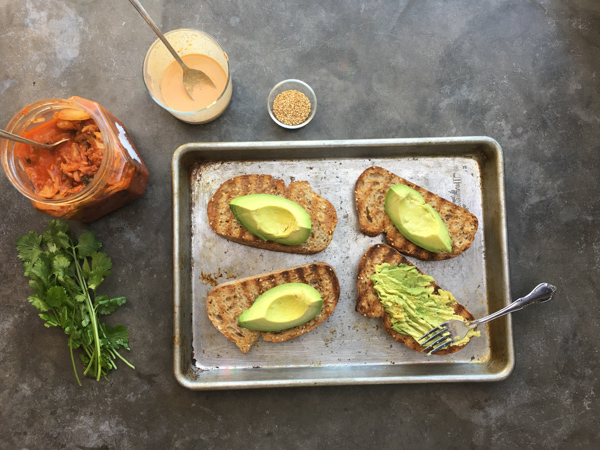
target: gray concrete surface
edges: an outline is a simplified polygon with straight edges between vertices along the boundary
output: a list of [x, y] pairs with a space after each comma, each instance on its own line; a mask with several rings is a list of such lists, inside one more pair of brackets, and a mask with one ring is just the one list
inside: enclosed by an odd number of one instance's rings
[[[211, 125], [191, 126], [177, 121], [150, 99], [141, 80], [141, 61], [155, 36], [126, 0], [28, 0], [20, 2], [0, 0], [0, 122], [3, 127], [22, 106], [40, 98], [78, 95], [98, 101], [126, 124], [151, 173], [150, 184], [141, 199], [89, 225], [70, 223], [74, 231], [94, 230], [113, 259], [114, 269], [105, 288], [130, 300], [112, 319], [130, 327], [134, 372], [121, 366], [106, 383], [86, 379], [82, 388], [75, 384], [64, 334], [44, 328], [26, 299], [30, 292], [15, 253], [15, 239], [27, 230], [44, 230], [49, 217], [38, 212], [0, 175], [0, 448], [138, 449], [151, 448], [599, 448], [600, 386], [598, 379], [600, 234], [598, 230], [600, 138], [600, 4], [596, 0], [310, 1], [181, 1], [145, 0], [144, 5], [163, 30], [194, 26], [215, 36], [229, 53], [234, 81], [233, 101], [225, 114]], [[497, 140], [504, 149], [512, 295], [523, 295], [541, 280], [556, 284], [560, 290], [555, 302], [513, 315], [516, 369], [506, 381], [490, 384], [348, 386], [208, 392], [192, 392], [178, 385], [172, 373], [172, 239], [170, 163], [173, 150], [186, 142], [487, 135]], [[294, 76], [314, 86], [320, 102], [314, 121], [302, 131], [288, 132], [271, 123], [265, 107], [267, 93], [276, 82]]]

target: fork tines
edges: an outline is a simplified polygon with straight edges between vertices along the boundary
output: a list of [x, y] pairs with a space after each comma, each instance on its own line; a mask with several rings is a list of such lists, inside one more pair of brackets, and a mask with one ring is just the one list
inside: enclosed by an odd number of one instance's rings
[[[427, 333], [421, 337], [416, 341], [423, 347], [424, 347], [423, 351], [429, 355], [448, 346], [451, 342], [450, 334], [447, 327], [447, 321], [434, 328]], [[431, 348], [431, 347], [435, 347], [428, 352], [426, 351]], [[427, 339], [423, 342], [420, 342], [425, 339]]]

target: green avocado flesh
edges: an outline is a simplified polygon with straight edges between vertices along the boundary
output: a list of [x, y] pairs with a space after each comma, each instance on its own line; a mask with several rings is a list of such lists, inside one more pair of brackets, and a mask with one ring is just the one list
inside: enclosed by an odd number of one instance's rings
[[417, 191], [404, 184], [398, 184], [388, 189], [385, 199], [385, 210], [393, 223], [403, 236], [415, 244], [431, 252], [452, 251], [452, 242], [447, 228], [437, 211], [430, 206]]
[[257, 297], [251, 307], [243, 312], [238, 318], [238, 324], [242, 327], [253, 330], [264, 331], [278, 331], [292, 328], [307, 322], [316, 316], [321, 310], [323, 303], [322, 297], [317, 290], [308, 284], [298, 283], [286, 283], [270, 289]]
[[[464, 318], [455, 314], [451, 305], [455, 304], [456, 300], [450, 292], [439, 289], [437, 294], [433, 293], [434, 288], [430, 285], [435, 280], [430, 276], [422, 274], [413, 266], [402, 264], [395, 266], [385, 263], [375, 267], [375, 271], [371, 278], [380, 301], [391, 319], [393, 329], [399, 333], [418, 339], [433, 328], [450, 319], [464, 320]], [[450, 345], [463, 345], [472, 338], [480, 335], [479, 331], [470, 330], [465, 338], [454, 342]]]
[[229, 202], [229, 207], [237, 221], [247, 230], [254, 235], [266, 241], [271, 241], [288, 245], [300, 245], [310, 237], [312, 224], [309, 214], [298, 204], [283, 197], [267, 194], [252, 194], [235, 198]]

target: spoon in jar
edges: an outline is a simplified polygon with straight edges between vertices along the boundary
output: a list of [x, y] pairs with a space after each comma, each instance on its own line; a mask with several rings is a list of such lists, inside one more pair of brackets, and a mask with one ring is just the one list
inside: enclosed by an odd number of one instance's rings
[[216, 87], [214, 83], [207, 74], [200, 70], [190, 68], [186, 65], [178, 54], [168, 41], [148, 14], [138, 0], [130, 0], [131, 3], [145, 20], [167, 48], [183, 70], [183, 85], [188, 95], [194, 100], [193, 94], [195, 85], [203, 84]]
[[51, 151], [52, 151], [56, 148], [61, 144], [69, 140], [68, 138], [60, 140], [56, 142], [49, 144], [45, 144], [30, 140], [18, 135], [13, 134], [3, 130], [0, 130], [0, 137], [3, 138], [14, 141], [24, 144], [45, 149]]

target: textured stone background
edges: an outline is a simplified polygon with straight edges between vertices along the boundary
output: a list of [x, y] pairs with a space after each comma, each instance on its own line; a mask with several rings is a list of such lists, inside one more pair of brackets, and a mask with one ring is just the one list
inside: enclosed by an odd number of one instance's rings
[[[23, 105], [41, 98], [78, 95], [98, 101], [125, 123], [151, 173], [150, 183], [142, 198], [90, 225], [70, 224], [75, 232], [92, 229], [104, 243], [115, 268], [105, 287], [130, 299], [113, 319], [129, 326], [135, 372], [122, 367], [106, 383], [87, 380], [80, 389], [74, 381], [64, 336], [43, 326], [26, 299], [30, 292], [15, 253], [14, 240], [26, 230], [44, 230], [49, 217], [35, 211], [2, 175], [0, 179], [0, 448], [9, 448], [369, 448], [597, 448], [599, 419], [598, 382], [600, 232], [597, 218], [600, 213], [598, 172], [600, 159], [600, 3], [596, 0], [518, 0], [242, 1], [144, 0], [145, 7], [164, 31], [184, 27], [200, 28], [218, 38], [230, 57], [234, 83], [233, 102], [223, 117], [205, 126], [191, 126], [177, 121], [150, 99], [141, 80], [142, 60], [155, 35], [127, 1], [0, 0], [0, 122], [4, 126]], [[512, 296], [522, 296], [540, 281], [549, 281], [561, 289], [554, 302], [512, 316], [517, 368], [506, 381], [490, 384], [360, 386], [209, 392], [193, 392], [180, 387], [172, 374], [172, 237], [170, 169], [171, 154], [181, 143], [211, 141], [254, 141], [486, 135], [498, 140], [504, 150]], [[293, 77], [305, 80], [316, 89], [320, 105], [316, 117], [305, 129], [290, 133], [273, 125], [265, 108], [267, 93], [276, 82]]]

